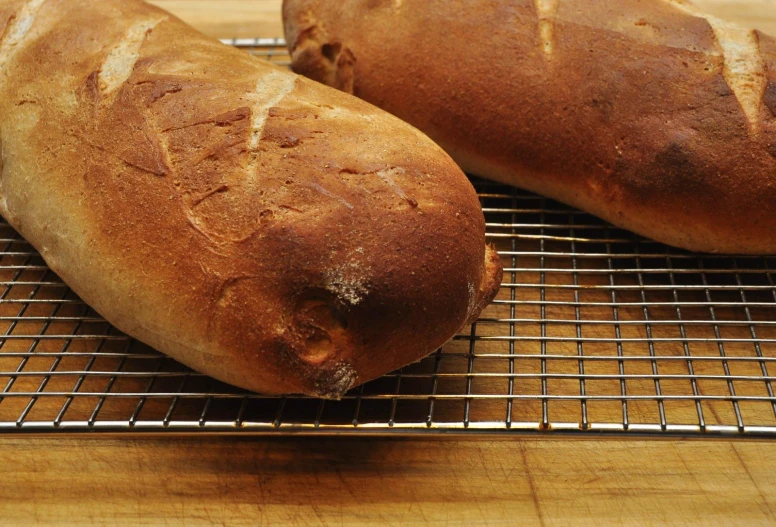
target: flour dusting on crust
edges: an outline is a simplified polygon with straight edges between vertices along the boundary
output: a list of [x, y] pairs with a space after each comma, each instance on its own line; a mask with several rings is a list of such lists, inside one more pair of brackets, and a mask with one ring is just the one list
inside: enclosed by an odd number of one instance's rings
[[325, 373], [317, 380], [315, 389], [316, 391], [315, 395], [323, 398], [337, 400], [341, 399], [344, 394], [358, 382], [358, 374], [354, 368], [346, 362], [340, 362], [330, 371]]
[[326, 289], [346, 304], [353, 306], [360, 304], [364, 300], [368, 294], [369, 290], [366, 278], [369, 270], [359, 263], [355, 261], [351, 261], [327, 272], [326, 279]]

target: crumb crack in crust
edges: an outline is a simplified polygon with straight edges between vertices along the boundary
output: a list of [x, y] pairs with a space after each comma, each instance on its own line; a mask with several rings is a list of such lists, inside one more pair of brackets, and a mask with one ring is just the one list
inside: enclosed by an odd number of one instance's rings
[[395, 167], [385, 170], [380, 170], [374, 173], [383, 181], [384, 181], [394, 194], [413, 207], [417, 207], [418, 203], [413, 199], [408, 196], [395, 180], [394, 176], [403, 174], [407, 171], [400, 167]]
[[355, 209], [353, 204], [352, 204], [343, 197], [331, 191], [316, 183], [312, 182], [305, 185], [310, 188], [340, 203], [347, 208], [351, 210]]

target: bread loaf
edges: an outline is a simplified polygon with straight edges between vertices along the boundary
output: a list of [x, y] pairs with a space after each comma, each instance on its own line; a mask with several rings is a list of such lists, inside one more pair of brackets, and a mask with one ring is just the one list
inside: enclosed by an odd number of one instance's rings
[[776, 253], [776, 39], [760, 32], [748, 30], [704, 14], [683, 0], [284, 0], [285, 27], [294, 70], [372, 102], [418, 127], [443, 146], [465, 170], [541, 193], [590, 212], [618, 225], [662, 242], [697, 251], [736, 253]]
[[348, 388], [418, 359], [440, 346], [483, 308], [497, 290], [501, 273], [495, 252], [486, 248], [483, 216], [474, 189], [454, 162], [425, 135], [373, 106], [206, 38], [169, 14], [138, 0], [0, 0], [0, 214], [39, 250], [46, 262], [88, 303], [118, 328], [200, 371], [238, 386], [268, 394], [299, 393], [339, 398]]

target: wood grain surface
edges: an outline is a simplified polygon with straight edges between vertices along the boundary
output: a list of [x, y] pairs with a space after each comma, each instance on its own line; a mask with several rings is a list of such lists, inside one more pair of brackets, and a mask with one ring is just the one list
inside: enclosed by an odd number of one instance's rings
[[169, 11], [208, 34], [217, 38], [283, 37], [283, 29], [280, 11], [282, 0], [153, 0], [149, 3], [157, 5]]
[[[510, 440], [465, 441], [364, 439], [111, 439], [62, 437], [54, 438], [10, 437], [0, 439], [0, 525], [185, 525], [189, 526], [320, 525], [518, 525], [525, 526], [604, 525], [776, 525], [776, 443], [761, 441]], [[155, 0], [155, 4], [165, 7], [210, 35], [221, 38], [283, 35], [278, 0]], [[771, 0], [695, 0], [712, 12], [776, 34], [776, 11]]]
[[3, 526], [60, 524], [75, 525], [190, 526], [339, 525], [492, 525], [517, 526], [612, 525], [771, 525], [776, 523], [776, 467], [773, 444], [752, 442], [576, 441], [530, 440], [525, 441], [323, 440], [117, 440], [5, 439], [0, 455], [3, 476], [0, 480], [0, 515]]

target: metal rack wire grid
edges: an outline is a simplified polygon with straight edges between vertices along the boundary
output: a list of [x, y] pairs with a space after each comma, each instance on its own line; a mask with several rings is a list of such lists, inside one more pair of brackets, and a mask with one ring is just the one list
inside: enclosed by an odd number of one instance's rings
[[[49, 270], [38, 253], [5, 222], [0, 223], [0, 432], [45, 432], [64, 431], [358, 434], [463, 433], [614, 433], [776, 436], [776, 287], [773, 257], [696, 256], [624, 232], [586, 214], [518, 189], [474, 179], [486, 217], [489, 238], [497, 244], [506, 270], [500, 294], [475, 323], [427, 358], [354, 390], [338, 402], [299, 397], [267, 397], [246, 393], [194, 372], [118, 332], [80, 300]], [[229, 42], [280, 64], [289, 64], [283, 41], [251, 39]]]

